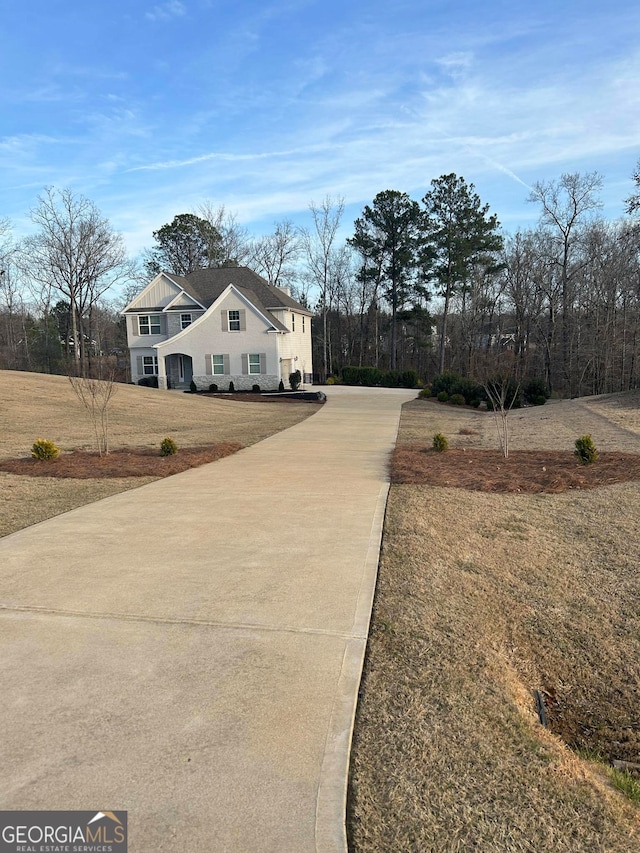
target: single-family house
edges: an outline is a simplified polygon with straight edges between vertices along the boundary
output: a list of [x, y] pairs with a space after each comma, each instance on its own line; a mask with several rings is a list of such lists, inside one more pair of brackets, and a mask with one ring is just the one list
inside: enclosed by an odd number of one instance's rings
[[227, 267], [198, 270], [184, 277], [162, 271], [124, 308], [131, 361], [131, 379], [136, 383], [144, 377], [157, 376], [159, 388], [189, 388], [192, 380], [199, 390], [208, 390], [214, 383], [220, 391], [227, 391], [231, 381], [236, 390], [251, 390], [255, 384], [262, 390], [276, 390], [281, 380], [288, 389], [290, 375], [299, 370], [304, 384], [312, 383], [311, 313], [291, 297], [286, 289], [274, 286], [247, 267]]

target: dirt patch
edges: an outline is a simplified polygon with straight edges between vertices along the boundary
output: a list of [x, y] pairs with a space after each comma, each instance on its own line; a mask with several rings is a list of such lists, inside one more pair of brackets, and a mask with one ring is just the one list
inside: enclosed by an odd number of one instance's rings
[[392, 483], [438, 486], [448, 486], [475, 491], [517, 493], [558, 493], [574, 489], [591, 489], [605, 485], [640, 480], [640, 456], [635, 454], [610, 452], [601, 453], [596, 462], [588, 465], [581, 464], [570, 451], [512, 451], [506, 460], [500, 452], [475, 448], [451, 450], [439, 453], [430, 448], [418, 445], [402, 445], [393, 452], [391, 467]]
[[159, 455], [158, 451], [145, 448], [119, 449], [101, 457], [96, 452], [78, 451], [63, 454], [53, 460], [39, 460], [32, 458], [22, 458], [0, 461], [0, 471], [11, 474], [32, 477], [87, 479], [144, 477], [164, 477], [212, 462], [241, 450], [241, 444], [228, 442], [201, 447], [180, 448], [176, 454], [163, 457]]

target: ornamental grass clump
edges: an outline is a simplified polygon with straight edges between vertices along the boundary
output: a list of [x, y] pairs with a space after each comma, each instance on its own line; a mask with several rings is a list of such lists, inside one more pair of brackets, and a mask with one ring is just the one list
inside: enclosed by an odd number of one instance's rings
[[165, 437], [162, 441], [160, 445], [160, 455], [163, 457], [174, 455], [178, 452], [178, 447], [176, 443], [173, 439], [169, 437]]
[[582, 464], [589, 464], [595, 462], [599, 456], [593, 441], [590, 435], [585, 435], [576, 440], [574, 453]]
[[436, 433], [433, 437], [433, 447], [434, 451], [439, 452], [445, 452], [448, 448], [448, 441], [446, 437], [441, 433]]
[[31, 455], [34, 459], [43, 460], [52, 460], [57, 458], [60, 453], [60, 449], [52, 441], [42, 438], [38, 438], [31, 448]]

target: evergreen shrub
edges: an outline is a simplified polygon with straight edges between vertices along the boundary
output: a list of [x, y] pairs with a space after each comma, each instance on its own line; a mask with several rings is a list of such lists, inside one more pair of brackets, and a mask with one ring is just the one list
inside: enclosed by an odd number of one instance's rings
[[178, 449], [176, 442], [170, 437], [165, 437], [162, 441], [160, 445], [160, 455], [164, 457], [176, 454]]
[[465, 405], [465, 399], [463, 395], [458, 393], [453, 393], [449, 399], [449, 402], [455, 405]]
[[31, 449], [31, 456], [36, 459], [41, 460], [52, 460], [58, 457], [60, 453], [60, 449], [52, 441], [42, 438], [38, 438], [34, 443]]
[[261, 391], [260, 385], [256, 384], [255, 383], [252, 387], [252, 392], [255, 393], [259, 394]]
[[419, 381], [419, 377], [417, 372], [413, 369], [408, 369], [403, 372], [400, 376], [400, 383], [402, 387], [409, 388], [414, 388], [418, 385]]
[[448, 441], [446, 437], [441, 433], [436, 433], [433, 437], [433, 449], [437, 452], [445, 452], [448, 448]]
[[398, 387], [400, 384], [400, 376], [397, 371], [390, 370], [382, 374], [380, 381], [380, 385], [384, 387]]
[[230, 393], [234, 393], [235, 391], [234, 381], [230, 381], [229, 385], [229, 389], [228, 389]]
[[215, 383], [211, 383], [209, 386], [209, 392], [213, 393], [217, 393], [218, 391], [218, 385]]
[[192, 379], [190, 383], [190, 389], [191, 393], [196, 393], [198, 389], [197, 390], [197, 386], [194, 380]]
[[532, 378], [524, 384], [522, 390], [525, 403], [532, 405], [543, 405], [549, 397], [549, 393], [545, 381], [540, 378]]
[[598, 459], [598, 454], [591, 435], [584, 435], [576, 440], [574, 453], [582, 464], [589, 464], [594, 462]]
[[302, 377], [300, 371], [296, 370], [289, 375], [289, 381], [290, 387], [292, 391], [297, 391], [300, 385]]
[[432, 384], [432, 392], [435, 396], [442, 391], [446, 391], [449, 396], [457, 395], [462, 395], [466, 404], [470, 405], [474, 405], [474, 400], [480, 401], [485, 397], [484, 390], [481, 385], [472, 380], [452, 372], [445, 372], [434, 377]]
[[438, 402], [444, 403], [448, 402], [449, 398], [449, 395], [447, 391], [443, 390], [437, 394], [437, 398]]

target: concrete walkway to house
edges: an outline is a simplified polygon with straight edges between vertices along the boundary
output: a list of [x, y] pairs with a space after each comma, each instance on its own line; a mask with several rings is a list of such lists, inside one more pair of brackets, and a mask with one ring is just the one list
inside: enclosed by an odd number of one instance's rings
[[231, 457], [83, 507], [0, 540], [0, 809], [128, 810], [130, 853], [205, 851], [209, 853], [296, 853], [345, 850], [344, 811], [350, 735], [373, 595], [387, 489], [387, 459], [395, 439], [401, 404], [416, 395], [411, 391], [332, 388], [326, 405], [309, 419]]

